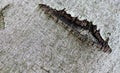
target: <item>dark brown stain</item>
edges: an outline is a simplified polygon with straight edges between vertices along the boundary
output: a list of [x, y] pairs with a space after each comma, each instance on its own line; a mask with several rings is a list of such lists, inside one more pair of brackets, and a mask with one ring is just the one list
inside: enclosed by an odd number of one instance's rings
[[[40, 8], [42, 8], [45, 12], [46, 14], [50, 14], [52, 18], [56, 18], [56, 22], [58, 22], [60, 20], [68, 25], [64, 25], [67, 27], [69, 26], [72, 27], [73, 30], [79, 28], [81, 28], [85, 30], [88, 30], [97, 41], [96, 45], [97, 43], [97, 47], [101, 48], [101, 50], [103, 50], [105, 52], [111, 53], [112, 51], [109, 45], [108, 46], [108, 42], [109, 38], [108, 37], [105, 41], [100, 34], [100, 30], [97, 30], [97, 26], [95, 25], [93, 25], [93, 23], [86, 20], [88, 19], [83, 20], [79, 20], [77, 17], [73, 17], [65, 11], [65, 7], [63, 10], [59, 10], [53, 9], [47, 5], [43, 4], [39, 4]], [[77, 34], [79, 33], [76, 31], [74, 31], [78, 33]]]

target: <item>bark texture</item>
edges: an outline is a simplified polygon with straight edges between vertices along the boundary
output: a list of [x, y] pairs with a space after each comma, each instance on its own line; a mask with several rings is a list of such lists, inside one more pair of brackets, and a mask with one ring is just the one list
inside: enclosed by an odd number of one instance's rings
[[[0, 10], [6, 6], [6, 5], [10, 4], [11, 5], [7, 8], [3, 9], [2, 15], [1, 13], [0, 15], [0, 25], [4, 23], [4, 29], [0, 29], [0, 73], [120, 73], [120, 0], [66, 0], [14, 0], [0, 0]], [[76, 37], [72, 35], [65, 29], [51, 19], [47, 16], [39, 9], [38, 4], [46, 4], [58, 10], [60, 10], [64, 8], [66, 8], [67, 13], [71, 14], [73, 17], [77, 17], [77, 15], [79, 19], [86, 19], [89, 21], [91, 21], [98, 26], [98, 29], [101, 29], [100, 34], [105, 39], [109, 36], [109, 40], [108, 45], [112, 48], [112, 52], [109, 54], [103, 52], [96, 48], [96, 47], [88, 45], [89, 43], [90, 42], [83, 41], [79, 41]], [[87, 34], [83, 32], [83, 34]]]

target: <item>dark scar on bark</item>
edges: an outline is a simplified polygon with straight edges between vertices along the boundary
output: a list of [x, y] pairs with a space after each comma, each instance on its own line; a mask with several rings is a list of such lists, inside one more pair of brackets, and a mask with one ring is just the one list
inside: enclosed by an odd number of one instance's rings
[[0, 30], [3, 29], [5, 29], [5, 25], [4, 18], [5, 17], [4, 14], [4, 10], [6, 10], [10, 5], [11, 4], [7, 4], [7, 5], [0, 9]]
[[[95, 25], [93, 25], [93, 23], [86, 20], [88, 19], [83, 20], [79, 20], [77, 17], [73, 17], [65, 11], [65, 8], [61, 10], [57, 10], [52, 8], [47, 5], [43, 4], [39, 4], [39, 6], [44, 12], [45, 10], [45, 14], [49, 14], [50, 16], [51, 17], [56, 20], [57, 23], [60, 19], [63, 23], [68, 24], [64, 26], [66, 26], [66, 29], [68, 27], [72, 27], [72, 29], [83, 28], [81, 29], [88, 30], [94, 38], [95, 40], [96, 38], [97, 43], [94, 43], [94, 40], [93, 43], [94, 44], [98, 44], [96, 46], [105, 52], [111, 53], [112, 51], [112, 50], [108, 44], [109, 39], [108, 37], [105, 41], [100, 34], [100, 30], [97, 30], [97, 26]], [[76, 30], [75, 32], [77, 32]]]

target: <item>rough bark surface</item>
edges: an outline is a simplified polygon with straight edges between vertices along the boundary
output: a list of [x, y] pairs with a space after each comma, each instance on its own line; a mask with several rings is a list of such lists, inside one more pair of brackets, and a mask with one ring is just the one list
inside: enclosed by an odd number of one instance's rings
[[[4, 9], [3, 13], [0, 17], [4, 17], [5, 18], [0, 18], [0, 24], [6, 23], [5, 24], [4, 29], [0, 29], [0, 73], [120, 73], [120, 0], [105, 0], [107, 1], [99, 0], [21, 0], [0, 0], [0, 10], [6, 6], [6, 5], [10, 4], [10, 7]], [[78, 16], [79, 19], [86, 19], [90, 21], [91, 21], [98, 26], [98, 29], [101, 29], [100, 33], [105, 40], [108, 36], [109, 37], [109, 41], [108, 43], [112, 49], [112, 52], [109, 54], [100, 51], [96, 47], [85, 44], [89, 42], [78, 41], [76, 37], [72, 35], [66, 30], [58, 24], [53, 21], [53, 20], [48, 18], [44, 13], [39, 10], [38, 4], [46, 4], [56, 9], [60, 9], [66, 8], [66, 11], [74, 17]]]

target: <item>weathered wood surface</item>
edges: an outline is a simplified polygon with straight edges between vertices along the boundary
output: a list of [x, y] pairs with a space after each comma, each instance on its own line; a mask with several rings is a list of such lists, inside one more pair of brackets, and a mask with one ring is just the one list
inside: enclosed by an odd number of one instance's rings
[[[53, 73], [120, 73], [120, 20], [120, 0], [115, 0], [117, 1], [111, 0], [106, 1], [98, 0], [45, 0], [22, 0], [24, 1], [18, 0], [0, 0], [0, 11], [5, 6], [10, 3], [10, 7], [6, 8], [3, 12], [4, 22], [5, 24], [4, 29], [0, 29], [0, 73]], [[91, 21], [99, 27], [97, 28], [102, 30], [100, 32], [104, 38], [105, 40], [108, 36], [110, 39], [108, 43], [112, 49], [112, 53], [110, 54], [105, 53], [92, 46], [88, 45], [85, 44], [89, 42], [84, 42], [80, 41], [61, 26], [53, 21], [53, 20], [49, 18], [38, 8], [38, 4], [39, 4], [42, 3], [49, 5], [54, 8], [59, 9], [67, 8], [66, 9], [66, 11], [74, 16], [78, 16], [79, 19], [87, 19]], [[1, 21], [3, 22], [3, 17]]]

